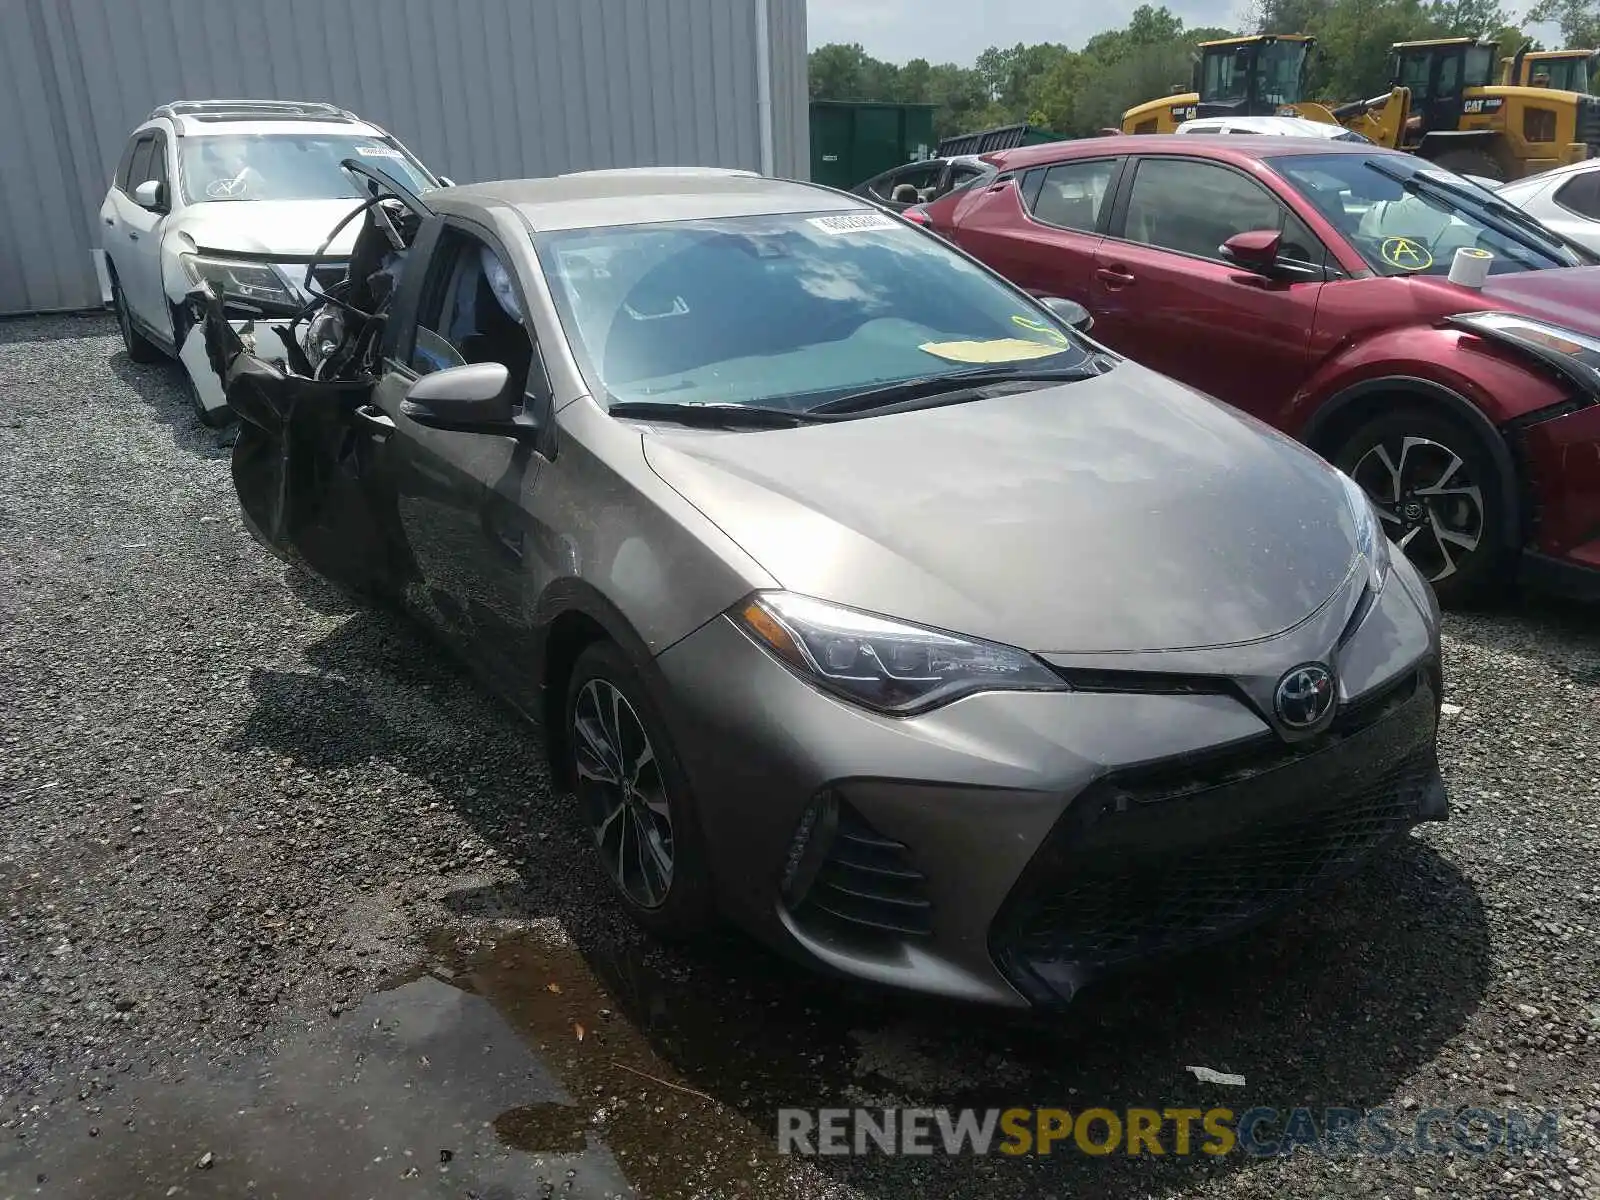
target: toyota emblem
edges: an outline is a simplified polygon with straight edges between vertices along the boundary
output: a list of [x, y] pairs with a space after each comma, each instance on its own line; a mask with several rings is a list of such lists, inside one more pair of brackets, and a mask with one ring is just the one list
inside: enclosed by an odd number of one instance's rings
[[1293, 668], [1281, 678], [1276, 688], [1275, 701], [1278, 716], [1286, 727], [1297, 730], [1309, 729], [1320, 723], [1332, 710], [1335, 699], [1334, 679], [1329, 669], [1319, 663], [1308, 663]]

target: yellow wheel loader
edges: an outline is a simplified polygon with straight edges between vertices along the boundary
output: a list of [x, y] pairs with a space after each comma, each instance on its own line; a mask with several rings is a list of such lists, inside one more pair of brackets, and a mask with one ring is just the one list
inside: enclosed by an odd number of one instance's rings
[[1600, 154], [1600, 98], [1554, 88], [1497, 84], [1493, 81], [1498, 49], [1494, 42], [1463, 37], [1399, 43], [1392, 48], [1390, 93], [1338, 107], [1309, 102], [1293, 106], [1291, 115], [1336, 122], [1365, 135], [1380, 145], [1410, 151], [1453, 171], [1498, 180], [1515, 179]]
[[1261, 35], [1201, 43], [1189, 91], [1176, 86], [1172, 95], [1139, 105], [1123, 113], [1122, 131], [1133, 134], [1173, 133], [1182, 122], [1199, 117], [1280, 115], [1282, 109], [1297, 103], [1303, 93], [1308, 63], [1316, 39], [1303, 35]]

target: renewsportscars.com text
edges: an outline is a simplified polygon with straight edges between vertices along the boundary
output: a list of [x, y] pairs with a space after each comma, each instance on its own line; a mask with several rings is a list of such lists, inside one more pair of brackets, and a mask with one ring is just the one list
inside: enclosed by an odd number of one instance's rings
[[1185, 1156], [1190, 1155], [1276, 1157], [1300, 1151], [1327, 1156], [1405, 1156], [1452, 1153], [1482, 1156], [1494, 1153], [1555, 1152], [1558, 1148], [1558, 1113], [1433, 1107], [1413, 1113], [1386, 1109], [1327, 1108], [1319, 1110], [1257, 1107], [1239, 1112], [1224, 1108], [1091, 1108], [1077, 1111], [1055, 1108], [965, 1109], [780, 1109], [777, 1144], [780, 1153], [798, 1155], [1047, 1155], [1051, 1154]]

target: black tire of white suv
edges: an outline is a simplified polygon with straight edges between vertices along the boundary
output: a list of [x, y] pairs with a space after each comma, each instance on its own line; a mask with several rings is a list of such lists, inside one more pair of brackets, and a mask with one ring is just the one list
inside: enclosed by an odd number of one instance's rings
[[134, 363], [147, 364], [164, 361], [167, 357], [161, 349], [138, 331], [135, 327], [115, 270], [107, 262], [114, 308], [127, 355]]

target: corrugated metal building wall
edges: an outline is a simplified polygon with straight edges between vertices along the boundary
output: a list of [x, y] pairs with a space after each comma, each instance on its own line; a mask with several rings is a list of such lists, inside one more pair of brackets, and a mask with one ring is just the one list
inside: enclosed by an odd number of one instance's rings
[[[698, 165], [763, 168], [763, 75], [770, 86], [772, 173], [799, 178], [809, 177], [805, 0], [364, 0], [0, 0], [0, 207], [0, 314], [90, 307], [103, 299], [92, 252], [99, 247], [97, 211], [128, 134], [158, 104], [175, 99], [240, 98], [327, 100], [383, 125], [436, 170], [461, 182], [613, 166]], [[767, 34], [767, 71], [762, 71], [762, 33]]]

